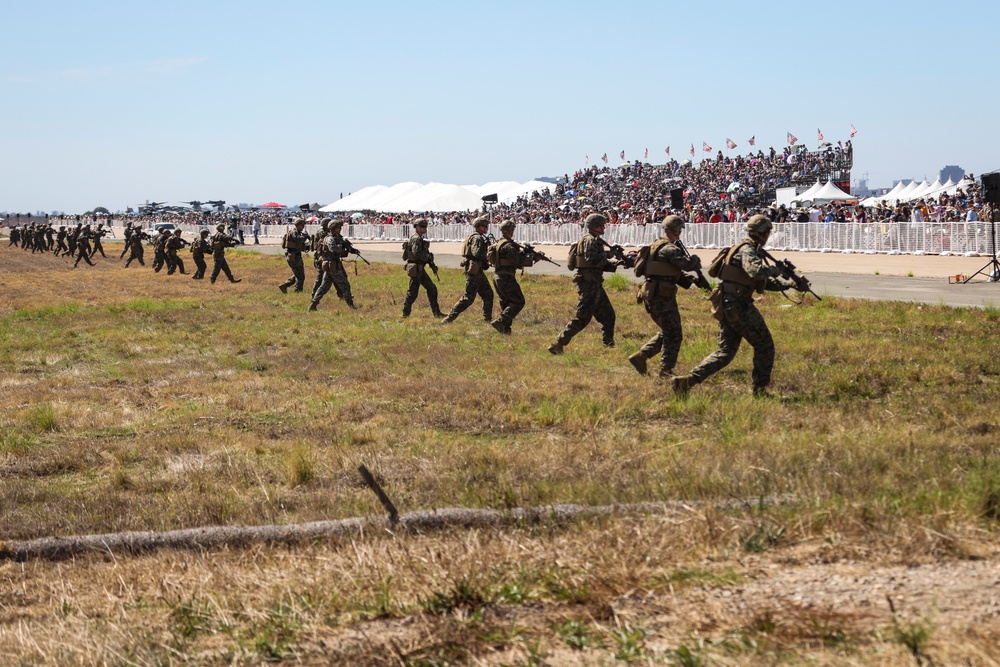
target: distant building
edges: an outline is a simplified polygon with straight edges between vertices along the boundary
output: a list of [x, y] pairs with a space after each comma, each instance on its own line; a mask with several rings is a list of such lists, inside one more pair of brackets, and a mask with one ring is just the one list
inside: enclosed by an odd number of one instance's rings
[[954, 165], [947, 165], [940, 170], [939, 177], [941, 182], [946, 183], [950, 177], [952, 183], [959, 183], [965, 175], [965, 171], [960, 166]]

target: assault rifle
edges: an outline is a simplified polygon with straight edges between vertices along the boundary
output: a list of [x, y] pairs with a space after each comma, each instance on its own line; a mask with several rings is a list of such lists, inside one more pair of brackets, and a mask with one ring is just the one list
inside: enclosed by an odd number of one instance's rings
[[371, 264], [368, 260], [361, 255], [360, 251], [357, 250], [350, 241], [345, 238], [344, 241], [345, 246], [348, 252], [357, 256], [357, 258], [361, 259], [365, 264], [370, 266]]
[[532, 254], [536, 259], [545, 261], [561, 268], [561, 265], [557, 263], [542, 252], [536, 249], [532, 246], [528, 244], [519, 244], [525, 253]]
[[[706, 291], [712, 291], [712, 287], [708, 280], [700, 269], [695, 270], [696, 278], [693, 283], [696, 286]], [[682, 242], [678, 239], [674, 244], [680, 249], [690, 260], [691, 256], [689, 252]]]
[[611, 256], [626, 268], [633, 268], [635, 264], [635, 253], [626, 254], [623, 247], [617, 244], [613, 245], [609, 244], [602, 238], [598, 237], [601, 242], [610, 252]]
[[762, 247], [760, 250], [764, 258], [770, 260], [779, 270], [782, 277], [793, 282], [797, 291], [804, 293], [809, 293], [816, 297], [818, 301], [822, 298], [812, 290], [810, 281], [803, 275], [797, 272], [795, 265], [790, 262], [787, 258], [782, 260], [777, 260], [765, 250]]
[[438, 267], [435, 263], [433, 253], [429, 253], [430, 257], [427, 263], [427, 266], [430, 267], [436, 278], [438, 282], [440, 282], [439, 271]]

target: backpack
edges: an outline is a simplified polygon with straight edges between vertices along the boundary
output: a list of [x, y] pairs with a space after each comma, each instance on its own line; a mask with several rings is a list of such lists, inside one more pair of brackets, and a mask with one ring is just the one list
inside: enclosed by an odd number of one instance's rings
[[579, 241], [570, 246], [567, 259], [567, 268], [570, 270], [577, 270], [578, 259]]
[[707, 272], [708, 276], [714, 278], [718, 278], [728, 255], [732, 247], [732, 245], [721, 249], [709, 265]]
[[409, 241], [404, 241], [402, 244], [402, 260], [405, 262], [409, 262], [413, 261], [412, 256], [410, 250], [410, 245]]
[[499, 263], [499, 249], [500, 241], [492, 244], [488, 247], [486, 255], [486, 259], [489, 264], [494, 267], [497, 267]]
[[637, 277], [645, 276], [646, 272], [646, 267], [649, 260], [651, 245], [645, 245], [640, 248], [636, 257], [634, 267], [634, 272]]

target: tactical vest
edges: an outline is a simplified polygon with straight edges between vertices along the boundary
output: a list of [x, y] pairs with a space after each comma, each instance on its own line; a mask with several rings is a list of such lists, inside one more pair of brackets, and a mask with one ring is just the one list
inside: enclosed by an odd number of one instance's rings
[[[586, 235], [579, 239], [576, 245], [577, 247], [575, 266], [576, 270], [583, 269], [602, 269], [604, 265], [603, 261], [599, 264], [591, 263], [584, 254], [582, 242], [586, 237]], [[598, 237], [594, 237], [596, 242], [600, 243], [600, 239]]]
[[731, 282], [753, 288], [757, 284], [742, 267], [732, 264], [732, 260], [740, 249], [747, 245], [753, 244], [751, 240], [744, 240], [731, 248], [720, 270], [718, 277], [724, 282]]
[[495, 266], [499, 268], [518, 268], [518, 261], [505, 255], [503, 251], [505, 244], [518, 245], [510, 239], [502, 238], [496, 245], [496, 249], [497, 261]]
[[672, 241], [666, 238], [661, 238], [651, 244], [649, 250], [649, 256], [645, 267], [644, 276], [653, 278], [660, 277], [678, 278], [682, 275], [682, 271], [672, 263], [670, 262], [657, 259], [657, 252]]

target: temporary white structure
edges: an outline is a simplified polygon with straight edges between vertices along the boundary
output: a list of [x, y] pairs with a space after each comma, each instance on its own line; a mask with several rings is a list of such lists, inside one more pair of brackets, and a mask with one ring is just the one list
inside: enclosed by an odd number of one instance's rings
[[836, 186], [831, 182], [827, 182], [807, 199], [816, 203], [852, 199], [851, 195], [845, 192]]
[[819, 179], [816, 183], [803, 192], [798, 194], [793, 197], [793, 201], [811, 201], [815, 192], [821, 189], [822, 185]]
[[534, 181], [519, 183], [512, 181], [498, 181], [479, 186], [475, 185], [461, 186], [450, 184], [432, 183], [424, 185], [416, 182], [399, 183], [390, 187], [382, 186], [371, 186], [320, 209], [323, 212], [341, 212], [371, 210], [382, 212], [435, 212], [468, 211], [479, 209], [482, 205], [482, 196], [496, 194], [500, 202], [512, 202], [519, 196], [554, 187], [549, 183]]

